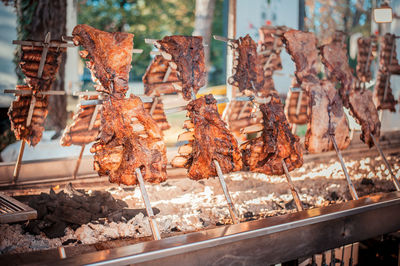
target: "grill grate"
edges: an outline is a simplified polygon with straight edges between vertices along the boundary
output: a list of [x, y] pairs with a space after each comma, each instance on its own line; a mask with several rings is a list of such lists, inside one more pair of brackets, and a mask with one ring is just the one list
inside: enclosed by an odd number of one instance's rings
[[33, 219], [36, 219], [37, 215], [37, 211], [22, 203], [0, 192], [0, 223], [6, 223], [15, 222]]

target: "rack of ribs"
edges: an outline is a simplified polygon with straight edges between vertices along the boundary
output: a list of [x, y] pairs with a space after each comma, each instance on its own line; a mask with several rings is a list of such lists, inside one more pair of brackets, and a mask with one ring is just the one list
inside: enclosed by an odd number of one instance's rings
[[372, 79], [371, 64], [374, 58], [374, 54], [376, 53], [377, 49], [377, 40], [376, 36], [372, 36], [370, 37], [360, 37], [357, 41], [358, 46], [357, 59], [356, 74], [358, 79], [362, 82], [368, 82]]
[[225, 123], [221, 119], [217, 110], [216, 99], [210, 94], [192, 101], [188, 103], [187, 108], [189, 120], [185, 120], [184, 127], [187, 131], [178, 136], [178, 141], [187, 141], [190, 143], [180, 146], [178, 151], [179, 155], [172, 160], [171, 165], [175, 167], [183, 167], [188, 168], [188, 176], [195, 180], [204, 179], [217, 176], [217, 172], [213, 161], [216, 160], [219, 164], [223, 173], [227, 173], [241, 170], [242, 166], [242, 160], [238, 145], [236, 140], [226, 127]]
[[166, 115], [164, 111], [164, 107], [162, 99], [157, 97], [153, 97], [153, 102], [148, 102], [144, 103], [144, 107], [146, 111], [148, 111], [154, 120], [158, 125], [162, 131], [169, 130], [170, 126], [167, 120]]
[[351, 140], [349, 134], [349, 127], [347, 119], [343, 109], [342, 101], [332, 82], [325, 80], [318, 83], [305, 83], [305, 88], [308, 93], [310, 98], [309, 103], [310, 113], [311, 113], [305, 138], [305, 148], [311, 153], [320, 153], [326, 151], [334, 150], [333, 144], [330, 138], [330, 134], [333, 134], [339, 149], [343, 149], [347, 148]]
[[386, 33], [380, 43], [381, 46], [379, 60], [379, 70], [377, 76], [377, 81], [374, 88], [373, 97], [374, 102], [378, 110], [384, 110], [386, 109], [392, 112], [396, 112], [395, 106], [397, 102], [394, 97], [390, 84], [390, 73], [389, 68], [393, 66], [397, 66], [398, 64], [396, 49], [396, 39], [394, 35]]
[[[196, 94], [200, 88], [204, 86], [206, 81], [206, 68], [204, 58], [203, 38], [199, 36], [185, 36], [175, 35], [173, 36], [167, 36], [160, 40], [155, 42], [154, 44], [161, 52], [162, 56], [171, 61], [169, 64], [175, 71], [176, 69], [177, 76], [182, 83], [182, 95], [185, 100], [189, 100], [192, 99], [192, 91]], [[180, 88], [179, 84], [174, 83], [176, 88]]]
[[314, 34], [310, 32], [305, 32], [297, 30], [289, 30], [283, 34], [282, 39], [286, 47], [287, 52], [291, 55], [291, 57], [295, 64], [296, 69], [295, 73], [298, 83], [300, 84], [305, 81], [317, 83], [319, 82], [318, 75], [318, 57], [318, 50], [316, 49], [318, 41]]
[[370, 133], [379, 138], [380, 130], [380, 123], [378, 113], [372, 99], [372, 92], [364, 90], [360, 88], [352, 88], [353, 84], [359, 83], [353, 75], [351, 69], [348, 64], [348, 58], [342, 42], [333, 42], [326, 45], [321, 48], [322, 54], [322, 61], [334, 77], [335, 76], [342, 83], [342, 87], [348, 88], [341, 94], [343, 100], [343, 95], [347, 95], [345, 99], [350, 109], [350, 113], [356, 120], [360, 124], [362, 129], [361, 140], [371, 147], [373, 144]]
[[177, 75], [177, 71], [173, 69], [170, 65], [172, 61], [165, 59], [162, 55], [157, 55], [151, 62], [142, 78], [146, 95], [151, 96], [159, 96], [162, 94], [171, 94], [177, 92], [177, 89], [172, 85], [175, 83], [182, 88], [182, 84]]
[[167, 162], [165, 145], [162, 139], [162, 132], [150, 115], [144, 108], [142, 103], [139, 97], [130, 95], [132, 97], [123, 99], [112, 97], [107, 101], [103, 103], [101, 115], [101, 127], [99, 136], [97, 141], [92, 147], [90, 151], [94, 154], [94, 162], [95, 170], [101, 175], [108, 175], [111, 183], [130, 185], [134, 185], [138, 183], [135, 172], [138, 167], [141, 170], [144, 180], [154, 183], [159, 183], [166, 180], [166, 168]]
[[240, 92], [247, 90], [256, 92], [262, 90], [264, 81], [261, 64], [259, 61], [259, 57], [257, 51], [257, 45], [248, 34], [246, 36], [230, 42], [230, 43], [233, 48], [233, 64], [232, 75], [228, 79], [228, 83], [238, 88]]
[[[78, 112], [74, 115], [72, 124], [66, 127], [66, 128], [61, 139], [61, 146], [80, 145], [85, 145], [95, 141], [99, 133], [100, 125], [100, 108], [95, 105], [90, 105], [86, 106], [78, 105]], [[85, 100], [97, 100], [99, 96], [95, 95], [96, 96], [83, 96], [82, 99]], [[93, 117], [95, 112], [96, 117]]]
[[288, 93], [286, 98], [284, 112], [289, 122], [293, 124], [307, 124], [309, 119], [309, 98], [304, 90], [297, 84], [296, 79], [293, 79], [292, 84], [292, 88], [296, 88], [297, 90], [290, 89]]
[[244, 164], [250, 171], [262, 173], [269, 175], [279, 175], [284, 174], [283, 161], [285, 162], [289, 171], [302, 166], [303, 162], [302, 153], [299, 142], [299, 138], [291, 133], [290, 125], [288, 123], [283, 110], [283, 105], [280, 100], [279, 95], [275, 92], [271, 92], [267, 98], [268, 103], [259, 105], [263, 116], [263, 130], [261, 136], [244, 143], [241, 146], [242, 155]]
[[121, 97], [125, 94], [128, 89], [129, 73], [131, 66], [133, 46], [133, 34], [117, 32], [111, 33], [106, 32], [96, 29], [84, 24], [80, 24], [75, 27], [72, 33], [73, 37], [73, 41], [75, 45], [80, 45], [85, 49], [79, 52], [81, 57], [90, 60], [85, 63], [91, 72], [93, 81], [97, 83], [96, 88], [97, 91], [106, 93]]
[[[18, 95], [12, 103], [8, 112], [8, 115], [11, 122], [12, 130], [13, 130], [17, 140], [23, 140], [29, 144], [29, 145], [34, 146], [40, 142], [44, 128], [44, 122], [47, 116], [48, 112], [48, 96], [36, 96], [36, 102], [35, 102], [31, 120], [30, 125], [27, 125], [27, 120], [31, 102], [33, 99], [32, 95]], [[26, 85], [17, 85], [15, 90], [32, 90], [32, 88]]]

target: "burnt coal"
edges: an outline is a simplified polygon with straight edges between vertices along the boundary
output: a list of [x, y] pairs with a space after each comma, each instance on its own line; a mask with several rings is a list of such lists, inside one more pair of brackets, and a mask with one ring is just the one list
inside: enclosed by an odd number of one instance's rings
[[373, 186], [375, 185], [373, 180], [369, 178], [363, 178], [361, 182], [362, 185], [369, 185]]
[[[141, 212], [146, 215], [145, 209], [127, 209], [128, 205], [124, 201], [116, 199], [107, 191], [94, 191], [89, 194], [82, 190], [77, 190], [73, 188], [71, 184], [67, 184], [65, 189], [57, 193], [52, 189], [47, 193], [41, 193], [40, 195], [26, 196], [24, 201], [31, 207], [37, 210], [38, 214], [37, 220], [33, 220], [23, 225], [24, 231], [37, 235], [43, 232], [50, 238], [61, 237], [65, 235], [65, 228], [68, 227], [75, 229], [82, 225], [91, 222], [104, 222], [106, 220], [116, 222], [126, 221], [131, 219]], [[153, 213], [158, 214], [160, 210], [153, 207]]]

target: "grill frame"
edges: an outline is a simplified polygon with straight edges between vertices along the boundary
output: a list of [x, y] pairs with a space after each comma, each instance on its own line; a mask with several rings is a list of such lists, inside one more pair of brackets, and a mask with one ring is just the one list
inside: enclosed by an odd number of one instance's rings
[[37, 217], [37, 211], [28, 206], [1, 192], [0, 193], [0, 224], [16, 222], [34, 219], [38, 218]]

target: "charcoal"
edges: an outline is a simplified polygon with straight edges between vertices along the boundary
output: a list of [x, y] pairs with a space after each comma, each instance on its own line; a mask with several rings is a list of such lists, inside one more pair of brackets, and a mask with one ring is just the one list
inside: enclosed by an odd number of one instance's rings
[[67, 224], [66, 223], [62, 221], [58, 221], [51, 226], [50, 227], [46, 227], [43, 231], [49, 239], [50, 238], [54, 238], [61, 237], [65, 235], [65, 229], [67, 226]]
[[[134, 217], [140, 213], [141, 213], [145, 216], [147, 216], [147, 213], [145, 209], [128, 209], [124, 208], [122, 211], [122, 214], [125, 219], [128, 220], [132, 219]], [[156, 215], [161, 212], [160, 211], [158, 208], [152, 208], [153, 210], [154, 215]]]
[[74, 243], [75, 243], [79, 240], [75, 239], [69, 239], [63, 242], [62, 243], [63, 246], [68, 245]]
[[41, 232], [41, 227], [40, 229], [39, 224], [43, 221], [35, 220], [31, 220], [27, 222], [29, 223], [23, 225], [23, 230], [26, 232], [28, 232], [34, 235], [39, 235]]
[[375, 186], [375, 185], [372, 179], [368, 178], [363, 178], [361, 182], [362, 185], [368, 185]]
[[82, 209], [77, 209], [66, 206], [61, 206], [55, 211], [55, 215], [62, 221], [74, 224], [76, 224], [80, 225], [88, 223], [91, 221], [92, 217], [91, 213], [86, 211]]
[[122, 210], [118, 210], [118, 211], [113, 212], [108, 215], [108, 220], [110, 221], [117, 222], [121, 221], [122, 215], [123, 214]]
[[245, 213], [244, 214], [244, 218], [250, 218], [254, 216], [253, 212], [249, 211]]

